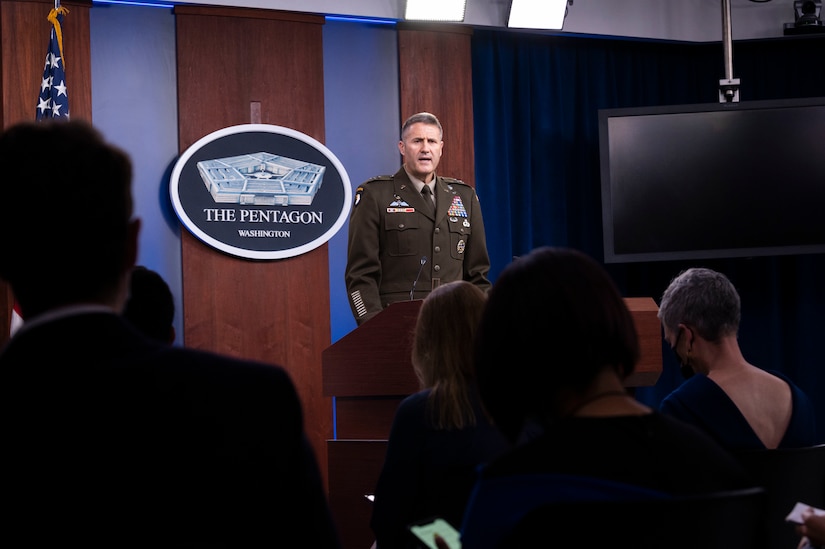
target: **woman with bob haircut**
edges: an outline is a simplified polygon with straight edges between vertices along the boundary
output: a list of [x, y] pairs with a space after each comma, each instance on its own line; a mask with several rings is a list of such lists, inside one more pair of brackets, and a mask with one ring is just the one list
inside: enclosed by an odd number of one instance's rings
[[[477, 380], [483, 405], [494, 423], [516, 447], [482, 469], [462, 524], [462, 543], [464, 548], [492, 547], [533, 508], [550, 503], [587, 500], [648, 499], [740, 489], [752, 486], [741, 466], [725, 449], [699, 430], [655, 410], [636, 400], [623, 383], [634, 370], [640, 354], [633, 318], [610, 276], [600, 264], [580, 251], [564, 248], [541, 247], [509, 263], [493, 285], [477, 333], [475, 359]], [[582, 536], [596, 536], [606, 517], [592, 517], [593, 532], [582, 532]]]

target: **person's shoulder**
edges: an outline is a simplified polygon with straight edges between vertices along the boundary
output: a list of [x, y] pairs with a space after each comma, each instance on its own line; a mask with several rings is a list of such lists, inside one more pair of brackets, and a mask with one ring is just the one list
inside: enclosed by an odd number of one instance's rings
[[780, 371], [776, 370], [764, 370], [783, 382], [789, 387], [794, 405], [802, 404], [806, 406], [812, 406], [810, 396], [787, 375]]
[[389, 174], [386, 174], [382, 175], [378, 175], [370, 178], [364, 182], [364, 184], [375, 183], [373, 182], [389, 181], [393, 181], [394, 177], [394, 176]]
[[462, 180], [456, 178], [440, 176], [440, 178], [447, 186], [453, 185], [458, 186], [465, 187], [472, 190], [472, 186], [471, 186]]
[[689, 398], [694, 398], [698, 396], [706, 396], [708, 392], [713, 392], [714, 389], [722, 391], [717, 384], [705, 375], [694, 375], [689, 378], [684, 380], [665, 397], [666, 400], [682, 399]]
[[294, 391], [294, 385], [286, 369], [279, 365], [267, 363], [251, 359], [240, 358], [206, 350], [173, 346], [159, 349], [157, 356], [157, 367], [171, 369], [181, 376], [191, 376], [192, 381], [223, 383], [230, 385], [253, 385], [257, 383], [263, 383], [270, 387], [280, 386]]
[[419, 406], [426, 402], [431, 392], [431, 388], [426, 388], [410, 395], [404, 398], [400, 404], [399, 407], [410, 407]]
[[376, 188], [381, 187], [388, 184], [392, 184], [395, 176], [389, 175], [379, 175], [370, 178], [363, 182], [358, 188]]
[[429, 389], [424, 389], [408, 396], [401, 401], [396, 411], [399, 415], [412, 414], [417, 414], [421, 412], [421, 410], [425, 409], [431, 390]]
[[449, 177], [441, 177], [440, 175], [439, 179], [446, 188], [454, 194], [461, 196], [463, 200], [477, 200], [478, 198], [475, 188], [462, 180]]
[[423, 424], [426, 414], [427, 401], [430, 393], [430, 389], [426, 389], [407, 396], [401, 401], [396, 409], [394, 416], [394, 423], [396, 426], [405, 424], [407, 429], [411, 424]]
[[789, 376], [782, 372], [778, 370], [772, 369], [765, 369], [765, 372], [781, 380], [787, 384], [792, 390], [796, 389], [799, 390], [799, 387], [795, 383]]
[[363, 182], [356, 188], [355, 193], [354, 203], [356, 207], [360, 204], [363, 196], [371, 196], [376, 200], [380, 200], [385, 196], [392, 193], [394, 187], [392, 175], [377, 175]]
[[197, 362], [207, 364], [213, 364], [217, 366], [234, 366], [254, 370], [264, 370], [271, 368], [277, 371], [283, 370], [279, 365], [266, 363], [253, 359], [242, 358], [204, 349], [199, 349], [187, 347], [178, 347], [172, 346], [173, 352], [178, 354], [175, 358], [179, 359], [183, 358], [188, 362]]
[[391, 188], [393, 184], [394, 179], [392, 175], [377, 175], [365, 181], [358, 186], [356, 190], [356, 198], [366, 191], [380, 191], [386, 188]]

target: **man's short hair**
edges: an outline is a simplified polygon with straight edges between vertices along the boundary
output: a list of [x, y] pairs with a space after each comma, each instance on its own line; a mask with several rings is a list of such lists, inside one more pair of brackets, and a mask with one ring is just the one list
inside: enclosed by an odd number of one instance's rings
[[[128, 234], [133, 205], [131, 193], [132, 165], [129, 156], [120, 149], [106, 142], [101, 134], [88, 123], [77, 119], [19, 123], [0, 133], [0, 195], [0, 276], [11, 284], [16, 294], [36, 293], [44, 300], [85, 300], [99, 295], [102, 288], [111, 288], [122, 274], [126, 260]], [[23, 303], [23, 294], [17, 298]]]
[[401, 130], [401, 139], [403, 140], [408, 130], [413, 124], [420, 123], [436, 126], [439, 130], [439, 134], [440, 138], [443, 138], [443, 129], [441, 123], [435, 115], [427, 112], [421, 112], [411, 116], [403, 123]]

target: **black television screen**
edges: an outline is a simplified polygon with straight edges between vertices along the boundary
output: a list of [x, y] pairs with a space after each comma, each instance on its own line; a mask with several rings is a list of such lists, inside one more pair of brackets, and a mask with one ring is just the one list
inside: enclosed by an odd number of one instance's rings
[[639, 108], [607, 109], [599, 110], [602, 209], [605, 263], [817, 253], [825, 253], [825, 98], [805, 99], [702, 104]]

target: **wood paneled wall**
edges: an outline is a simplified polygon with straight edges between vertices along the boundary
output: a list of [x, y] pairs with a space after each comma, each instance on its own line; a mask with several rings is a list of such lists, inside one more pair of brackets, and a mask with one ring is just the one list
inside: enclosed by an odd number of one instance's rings
[[[181, 153], [201, 137], [222, 128], [247, 123], [272, 124], [291, 128], [324, 142], [324, 100], [322, 34], [323, 16], [264, 10], [176, 6], [176, 19], [179, 129], [179, 144]], [[321, 396], [321, 353], [330, 343], [329, 265], [327, 243], [307, 253], [289, 259], [260, 261], [234, 257], [213, 249], [182, 229], [182, 257], [184, 345], [279, 364], [288, 370], [297, 387], [304, 408], [306, 428], [321, 467], [326, 475], [326, 440], [332, 437], [331, 398]]]
[[444, 129], [444, 152], [437, 171], [439, 175], [453, 177], [475, 186], [474, 169], [474, 137], [471, 56], [472, 29], [466, 26], [443, 24], [438, 25], [405, 23], [398, 25], [399, 77], [400, 109], [402, 121], [411, 115], [423, 111], [430, 112], [438, 117]]

